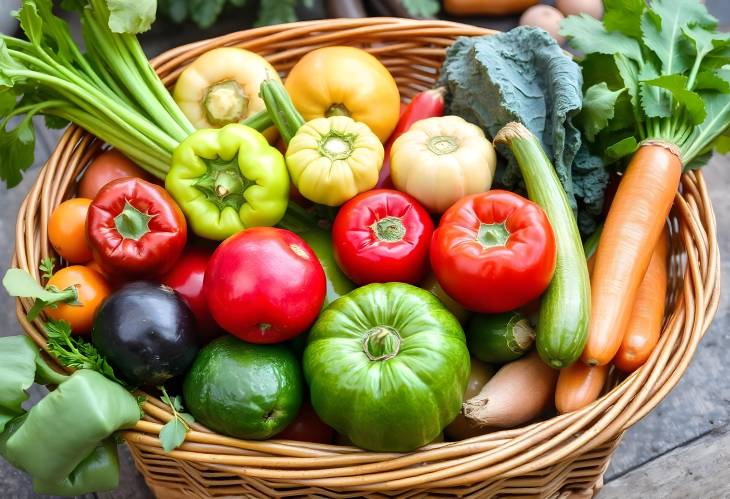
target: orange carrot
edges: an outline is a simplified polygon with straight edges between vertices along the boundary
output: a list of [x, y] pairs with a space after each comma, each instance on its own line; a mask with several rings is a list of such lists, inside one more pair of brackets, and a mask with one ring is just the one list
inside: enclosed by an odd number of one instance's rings
[[638, 290], [631, 317], [620, 347], [613, 361], [614, 365], [623, 372], [631, 373], [646, 362], [658, 342], [664, 316], [668, 275], [667, 262], [669, 251], [669, 238], [666, 232], [659, 239], [646, 272]]
[[576, 362], [570, 366], [560, 371], [555, 394], [555, 403], [557, 410], [561, 413], [571, 412], [583, 408], [598, 398], [605, 384], [610, 366], [589, 366], [581, 362]]
[[443, 5], [446, 12], [451, 15], [457, 16], [480, 15], [505, 15], [521, 13], [529, 7], [539, 3], [539, 0], [444, 0]]
[[660, 141], [647, 141], [635, 153], [621, 181], [605, 222], [595, 257], [595, 266], [591, 283], [591, 310], [588, 341], [582, 355], [582, 360], [589, 365], [604, 365], [612, 360], [620, 346], [632, 312], [638, 288], [646, 272], [654, 248], [661, 234], [679, 184], [682, 168], [682, 164], [675, 147]]

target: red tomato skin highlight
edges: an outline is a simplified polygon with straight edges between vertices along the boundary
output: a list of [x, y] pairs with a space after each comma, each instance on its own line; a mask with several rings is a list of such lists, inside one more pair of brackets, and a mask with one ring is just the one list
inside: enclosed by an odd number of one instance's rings
[[[391, 282], [418, 283], [424, 278], [428, 270], [428, 259], [430, 242], [434, 226], [429, 214], [415, 198], [402, 192], [388, 189], [376, 189], [358, 195], [342, 206], [335, 219], [332, 230], [334, 253], [337, 264], [350, 279], [359, 284]], [[404, 231], [402, 238], [396, 241], [389, 241], [378, 238], [374, 225], [385, 218], [398, 219]]]
[[[484, 313], [500, 313], [520, 307], [541, 295], [550, 283], [556, 262], [556, 246], [553, 232], [545, 212], [536, 204], [514, 193], [498, 190], [463, 197], [446, 211], [433, 237], [430, 255], [431, 264], [438, 281], [448, 294], [469, 310]], [[477, 238], [482, 224], [503, 224], [509, 235], [504, 245], [497, 245], [487, 248]]]
[[318, 316], [325, 296], [326, 284], [324, 271], [315, 254], [299, 236], [287, 230], [269, 227], [253, 227], [234, 235], [225, 240], [212, 255], [205, 273], [204, 289], [209, 309], [215, 321], [227, 332], [245, 341], [253, 343], [277, 343], [290, 339], [307, 330]]

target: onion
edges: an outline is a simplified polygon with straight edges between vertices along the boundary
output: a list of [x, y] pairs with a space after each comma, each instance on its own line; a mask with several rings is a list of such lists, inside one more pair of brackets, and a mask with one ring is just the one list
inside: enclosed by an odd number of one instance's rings
[[564, 18], [563, 14], [554, 7], [546, 5], [537, 5], [530, 8], [524, 12], [520, 19], [520, 25], [532, 26], [544, 29], [547, 32], [561, 45], [565, 40], [559, 33], [560, 27], [560, 23]]

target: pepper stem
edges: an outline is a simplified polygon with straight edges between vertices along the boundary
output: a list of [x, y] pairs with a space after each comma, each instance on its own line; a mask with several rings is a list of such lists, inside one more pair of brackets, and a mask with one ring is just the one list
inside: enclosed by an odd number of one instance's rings
[[240, 84], [234, 80], [227, 80], [211, 85], [208, 89], [202, 103], [207, 118], [210, 123], [216, 126], [221, 126], [242, 120], [248, 113], [248, 108], [249, 100]]
[[363, 351], [370, 361], [384, 361], [395, 357], [400, 352], [401, 338], [395, 329], [389, 326], [381, 325], [368, 330], [363, 337], [362, 344]]
[[486, 249], [497, 247], [505, 246], [510, 236], [510, 233], [507, 229], [504, 223], [496, 223], [490, 224], [482, 223], [479, 228], [476, 240]]
[[142, 212], [132, 205], [129, 201], [125, 201], [125, 206], [121, 213], [114, 218], [114, 221], [117, 232], [125, 239], [129, 239], [137, 241], [141, 239], [144, 235], [150, 232], [149, 223], [154, 216]]
[[406, 234], [406, 230], [400, 218], [396, 217], [388, 216], [373, 223], [370, 227], [378, 240], [389, 242], [397, 242], [402, 240]]

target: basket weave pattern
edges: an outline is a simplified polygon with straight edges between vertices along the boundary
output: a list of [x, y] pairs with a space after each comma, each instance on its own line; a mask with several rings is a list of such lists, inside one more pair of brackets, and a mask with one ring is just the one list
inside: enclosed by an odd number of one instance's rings
[[[406, 497], [438, 494], [483, 497], [506, 494], [524, 497], [557, 497], [577, 493], [588, 496], [599, 487], [610, 457], [624, 430], [648, 413], [678, 382], [714, 315], [719, 299], [719, 256], [713, 211], [703, 178], [699, 171], [684, 174], [671, 216], [673, 240], [668, 314], [660, 342], [647, 364], [625, 379], [613, 378], [614, 388], [593, 404], [581, 410], [521, 428], [488, 434], [459, 442], [436, 443], [409, 454], [368, 452], [352, 447], [281, 441], [245, 441], [218, 435], [195, 423], [183, 446], [165, 455], [157, 438], [162, 425], [172, 417], [165, 405], [151, 396], [144, 406], [145, 418], [124, 434], [138, 468], [154, 491], [161, 497], [209, 497], [232, 496], [259, 497], [310, 495], [331, 497], [380, 496]], [[349, 45], [361, 47], [377, 56], [393, 74], [405, 98], [432, 86], [447, 48], [456, 37], [490, 34], [490, 30], [448, 22], [374, 18], [304, 22], [254, 29], [180, 47], [158, 57], [152, 62], [167, 85], [173, 84], [182, 68], [205, 51], [220, 46], [238, 46], [260, 53], [284, 74], [304, 54], [323, 45]], [[67, 129], [21, 207], [17, 222], [15, 264], [40, 279], [37, 265], [41, 259], [54, 254], [47, 239], [48, 216], [57, 205], [74, 194], [77, 176], [100, 149], [100, 142], [76, 126]], [[18, 318], [25, 331], [41, 348], [47, 348], [40, 319], [30, 324], [24, 317], [32, 302], [21, 298], [17, 303]]]

